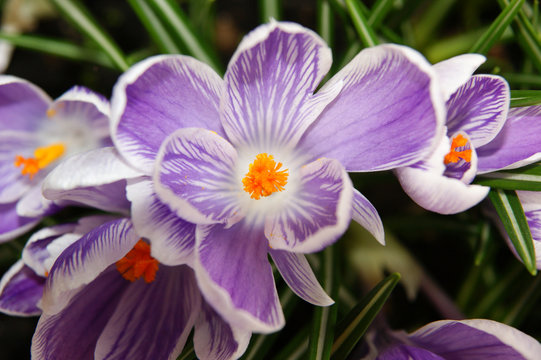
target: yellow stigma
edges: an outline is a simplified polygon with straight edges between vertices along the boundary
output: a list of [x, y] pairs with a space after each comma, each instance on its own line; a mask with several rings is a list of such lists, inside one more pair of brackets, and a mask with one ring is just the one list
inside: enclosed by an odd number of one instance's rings
[[159, 262], [150, 255], [150, 245], [140, 239], [130, 251], [123, 258], [116, 262], [116, 267], [122, 277], [131, 282], [143, 277], [146, 283], [150, 283], [154, 280], [159, 267]]
[[17, 168], [22, 166], [21, 173], [23, 175], [29, 175], [30, 179], [40, 170], [46, 167], [51, 163], [59, 158], [64, 154], [65, 150], [65, 146], [61, 143], [57, 143], [48, 146], [35, 149], [34, 153], [34, 157], [25, 158], [22, 156], [16, 154], [14, 164]]
[[261, 196], [268, 196], [275, 192], [284, 190], [284, 186], [287, 184], [288, 174], [288, 169], [280, 170], [282, 163], [276, 163], [273, 158], [273, 156], [265, 153], [259, 153], [253, 163], [249, 164], [249, 171], [242, 180], [244, 187], [243, 189], [250, 194], [252, 199], [259, 200]]
[[444, 158], [444, 164], [447, 165], [450, 163], [455, 163], [462, 159], [467, 162], [471, 162], [471, 153], [472, 153], [471, 149], [460, 151], [456, 151], [456, 148], [465, 146], [467, 143], [467, 139], [460, 134], [453, 138], [450, 151]]

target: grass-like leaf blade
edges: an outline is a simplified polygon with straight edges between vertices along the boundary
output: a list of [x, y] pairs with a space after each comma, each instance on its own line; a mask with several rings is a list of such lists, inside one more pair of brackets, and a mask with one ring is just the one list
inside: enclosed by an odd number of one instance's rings
[[541, 90], [512, 90], [511, 93], [510, 106], [513, 107], [529, 106], [541, 104]]
[[515, 0], [510, 3], [505, 8], [490, 26], [488, 30], [483, 34], [470, 50], [470, 52], [475, 53], [486, 54], [496, 41], [498, 41], [505, 30], [513, 20], [523, 4], [525, 0]]
[[371, 47], [377, 45], [379, 42], [372, 28], [368, 23], [366, 16], [364, 15], [358, 0], [345, 0], [348, 12], [355, 28], [361, 41], [365, 47]]
[[489, 173], [479, 175], [475, 180], [476, 184], [487, 186], [494, 188], [510, 190], [541, 191], [541, 164], [537, 163], [519, 169], [505, 170]]
[[492, 189], [489, 193], [489, 197], [497, 212], [501, 220], [515, 250], [529, 272], [533, 275], [537, 274], [536, 261], [533, 240], [522, 206], [515, 191], [498, 189]]
[[342, 360], [346, 358], [353, 348], [364, 334], [373, 320], [379, 312], [394, 288], [400, 279], [400, 274], [394, 273], [383, 280], [367, 294], [356, 307], [352, 309], [345, 319], [340, 322], [337, 327], [335, 339], [332, 349], [332, 360]]
[[126, 71], [129, 67], [129, 63], [119, 46], [114, 42], [112, 38], [97, 22], [90, 13], [79, 1], [73, 0], [51, 0], [52, 2], [64, 16], [68, 20], [85, 35], [96, 43], [111, 60], [119, 70]]

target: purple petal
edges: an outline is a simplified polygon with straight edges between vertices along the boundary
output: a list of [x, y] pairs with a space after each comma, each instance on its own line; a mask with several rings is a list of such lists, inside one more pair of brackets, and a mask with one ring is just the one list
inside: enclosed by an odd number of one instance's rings
[[0, 282], [0, 311], [6, 314], [12, 315], [25, 316], [39, 315], [41, 312], [39, 305], [43, 292], [45, 278], [37, 275], [33, 270], [25, 265], [22, 260], [19, 260], [4, 274]]
[[33, 234], [29, 239], [22, 252], [22, 258], [25, 264], [31, 268], [35, 273], [45, 278], [50, 269], [52, 262], [50, 264], [46, 264], [49, 260], [51, 255], [47, 247], [56, 239], [67, 233], [73, 232], [76, 228], [76, 224], [64, 224], [41, 229]]
[[100, 359], [130, 359], [137, 360], [176, 359], [180, 354], [200, 310], [200, 295], [191, 269], [185, 266], [172, 267], [160, 266], [155, 279], [152, 283], [148, 284], [141, 279], [130, 284], [123, 293], [114, 312], [101, 333], [96, 345], [95, 358]]
[[57, 99], [56, 99], [46, 115], [53, 119], [56, 117], [64, 119], [70, 122], [80, 122], [85, 124], [97, 138], [105, 138], [109, 137], [109, 123], [110, 109], [109, 102], [101, 95], [81, 86], [74, 86]]
[[61, 310], [82, 286], [91, 282], [106, 268], [120, 259], [133, 248], [139, 237], [133, 230], [131, 223], [126, 218], [109, 222], [94, 229], [66, 249], [56, 260], [47, 279], [47, 286], [44, 293], [42, 306], [43, 310], [49, 313], [56, 313]]
[[122, 294], [131, 283], [122, 278], [114, 266], [111, 266], [93, 281], [83, 288], [61, 312], [52, 315], [45, 312], [40, 318], [32, 340], [31, 354], [33, 359], [94, 359], [94, 354], [97, 341], [107, 323], [110, 319], [118, 305]]
[[371, 203], [357, 190], [353, 188], [353, 206], [352, 219], [369, 231], [380, 244], [385, 245], [385, 238], [383, 225], [380, 217], [377, 211]]
[[[386, 349], [377, 356], [376, 360], [449, 360], [439, 356], [428, 350], [413, 346], [404, 344], [396, 344], [398, 345], [393, 345]], [[364, 358], [360, 360], [365, 360]]]
[[129, 199], [132, 203], [132, 221], [139, 235], [148, 239], [151, 243], [151, 252], [153, 257], [163, 264], [170, 265], [191, 264], [193, 257], [193, 250], [195, 243], [195, 225], [179, 218], [169, 207], [159, 200], [155, 194], [152, 181], [148, 180], [143, 180], [139, 181], [131, 181], [127, 189]]
[[48, 194], [53, 198], [58, 200], [54, 202], [61, 206], [80, 206], [82, 205], [99, 209], [104, 211], [128, 214], [130, 207], [130, 203], [127, 199], [126, 194], [126, 180], [121, 180], [114, 183], [91, 187], [60, 191]]
[[301, 178], [298, 190], [293, 193], [292, 198], [285, 209], [265, 223], [265, 233], [271, 248], [301, 252], [312, 252], [321, 250], [335, 241], [344, 233], [351, 219], [352, 207], [353, 187], [347, 174], [338, 161], [329, 159], [319, 159], [301, 168]]
[[207, 302], [233, 327], [237, 326], [249, 331], [267, 333], [279, 330], [283, 326], [285, 321], [279, 301], [272, 273], [271, 267], [267, 258], [268, 245], [263, 233], [262, 229], [249, 227], [244, 222], [240, 222], [227, 229], [222, 224], [212, 225], [201, 225], [197, 227], [196, 236], [198, 257], [194, 267], [199, 286]]
[[478, 172], [483, 173], [490, 172], [507, 168], [518, 168], [540, 160], [541, 158], [541, 143], [538, 136], [541, 132], [541, 106], [532, 106], [528, 107], [513, 108], [509, 110], [507, 120], [495, 139], [488, 144], [476, 150], [479, 158]]
[[169, 134], [180, 128], [187, 127], [201, 127], [223, 134], [219, 119], [219, 103], [223, 87], [223, 81], [208, 65], [187, 56], [174, 55], [172, 56], [156, 56], [143, 61], [134, 66], [121, 77], [114, 88], [111, 104], [112, 108], [111, 125], [114, 142], [120, 152], [133, 166], [149, 175], [151, 174], [155, 157], [161, 144]]
[[462, 55], [456, 56], [433, 65], [433, 68], [437, 75], [443, 95], [444, 100], [447, 101], [452, 94], [456, 92], [458, 88], [465, 84], [470, 78], [474, 72], [486, 59], [483, 55], [475, 54], [464, 54]]
[[287, 251], [271, 250], [270, 253], [275, 264], [280, 273], [290, 288], [300, 297], [306, 301], [319, 306], [328, 306], [333, 304], [334, 302], [320, 285], [308, 262], [303, 254], [292, 253]]
[[0, 119], [2, 119], [0, 123], [0, 130], [7, 130], [26, 131], [31, 132], [37, 129], [45, 118], [46, 112], [52, 101], [46, 93], [36, 86], [25, 80], [12, 76], [2, 75], [0, 78]]
[[329, 91], [312, 95], [319, 83], [331, 66], [331, 51], [320, 37], [311, 31], [296, 24], [272, 21], [257, 28], [244, 38], [230, 62], [224, 80], [226, 85], [222, 123], [232, 143], [236, 145], [294, 146], [304, 131], [317, 117], [328, 103], [333, 100], [342, 86], [331, 87]]
[[194, 347], [198, 359], [219, 360], [237, 359], [244, 353], [249, 343], [251, 332], [246, 331], [236, 327], [232, 327], [226, 322], [207, 304], [203, 302], [201, 311], [195, 325], [194, 338]]
[[42, 217], [54, 214], [56, 212], [61, 208], [56, 205], [50, 200], [43, 197], [41, 189], [41, 183], [40, 183], [33, 187], [18, 201], [16, 209], [17, 213], [21, 216], [29, 218], [33, 218]]
[[10, 204], [0, 204], [0, 243], [8, 241], [13, 239], [26, 232], [39, 223], [40, 218], [30, 218], [22, 217], [17, 214], [16, 209], [17, 203], [12, 203]]
[[461, 131], [467, 133], [475, 147], [483, 146], [493, 140], [505, 123], [509, 106], [510, 93], [509, 86], [505, 80], [499, 76], [483, 75], [474, 76], [453, 94], [447, 103], [448, 110], [447, 117], [448, 134], [452, 134]]
[[344, 68], [325, 84], [322, 90], [339, 82], [344, 82], [342, 91], [305, 133], [299, 145], [315, 158], [326, 157], [339, 160], [348, 171], [366, 171], [385, 170], [414, 163], [432, 149], [443, 132], [443, 127], [445, 110], [435, 74], [430, 65], [420, 54], [411, 49], [395, 45], [382, 45], [363, 50]]
[[474, 320], [452, 321], [439, 321], [431, 323], [418, 330], [409, 336], [409, 339], [418, 345], [430, 350], [446, 359], [454, 359], [483, 360], [487, 359], [500, 360], [538, 359], [541, 352], [541, 344], [529, 336], [509, 326], [491, 320], [478, 319]]
[[[536, 256], [536, 267], [541, 270], [541, 192], [525, 191], [516, 191], [524, 211], [530, 230], [533, 239], [534, 249]], [[501, 232], [505, 238], [509, 246], [517, 258], [521, 260], [502, 225]], [[501, 221], [496, 217], [499, 224], [501, 225]]]
[[209, 224], [219, 222], [225, 222], [239, 213], [237, 194], [231, 188], [241, 190], [240, 185], [232, 184], [233, 172], [237, 157], [237, 151], [225, 139], [207, 130], [195, 128], [187, 128], [176, 131], [164, 142], [157, 159], [157, 164], [153, 178], [155, 190], [160, 199], [180, 216], [188, 221], [198, 224]]

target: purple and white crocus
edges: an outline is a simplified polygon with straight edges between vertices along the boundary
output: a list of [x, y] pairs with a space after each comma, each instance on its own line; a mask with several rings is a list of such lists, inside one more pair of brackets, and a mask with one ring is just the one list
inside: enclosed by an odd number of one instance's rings
[[[245, 37], [231, 60], [224, 78], [220, 78], [209, 66], [187, 56], [156, 56], [135, 65], [119, 79], [111, 99], [112, 139], [123, 160], [140, 172], [141, 177], [128, 180], [127, 194], [132, 204], [132, 217], [135, 229], [152, 243], [152, 256], [166, 265], [188, 264], [192, 267], [205, 300], [233, 327], [264, 333], [279, 330], [284, 324], [268, 254], [288, 284], [301, 298], [318, 305], [328, 305], [333, 302], [321, 288], [303, 254], [318, 251], [331, 244], [343, 234], [353, 217], [383, 243], [383, 228], [377, 212], [367, 199], [352, 187], [347, 172], [386, 170], [415, 163], [434, 147], [443, 130], [444, 106], [434, 70], [420, 54], [406, 47], [385, 45], [364, 50], [315, 93], [331, 64], [331, 53], [324, 41], [311, 31], [293, 23], [272, 22], [258, 28]], [[59, 171], [49, 178], [44, 191], [63, 191], [62, 177], [85, 178], [84, 168]]]
[[495, 321], [483, 319], [473, 319], [471, 320], [443, 320], [430, 323], [410, 334], [403, 331], [393, 331], [386, 329], [378, 329], [369, 331], [366, 336], [362, 347], [356, 355], [359, 360], [395, 360], [399, 359], [420, 360], [443, 360], [447, 359], [460, 360], [484, 360], [488, 359], [501, 360], [536, 360], [540, 358], [541, 352], [541, 345], [538, 341], [526, 334], [512, 327]]
[[41, 196], [41, 184], [47, 173], [63, 159], [74, 154], [110, 144], [109, 131], [109, 104], [103, 97], [82, 87], [74, 87], [54, 101], [38, 87], [22, 79], [7, 75], [0, 77], [0, 232], [0, 242], [7, 241], [25, 232], [37, 223], [42, 217], [59, 209], [52, 203]]
[[395, 170], [404, 191], [418, 204], [428, 210], [443, 214], [452, 214], [464, 211], [479, 203], [488, 193], [489, 187], [471, 184], [476, 175], [489, 173], [503, 169], [517, 168], [541, 160], [541, 143], [537, 135], [541, 129], [541, 108], [537, 106], [509, 109], [509, 86], [502, 77], [490, 75], [471, 75], [484, 60], [483, 55], [469, 54], [455, 57], [433, 66], [439, 78], [447, 108], [447, 132], [434, 152], [423, 160], [413, 165]]
[[194, 345], [198, 358], [212, 360], [236, 359], [246, 350], [251, 334], [243, 330], [232, 328], [202, 300], [192, 269], [185, 265], [169, 266], [161, 264], [150, 255], [150, 245], [135, 232], [129, 218], [120, 218], [102, 224], [91, 230], [60, 253], [47, 277], [41, 307], [43, 311], [32, 341], [32, 357], [38, 359], [135, 359], [139, 360], [174, 359], [180, 355], [189, 334], [195, 326]]

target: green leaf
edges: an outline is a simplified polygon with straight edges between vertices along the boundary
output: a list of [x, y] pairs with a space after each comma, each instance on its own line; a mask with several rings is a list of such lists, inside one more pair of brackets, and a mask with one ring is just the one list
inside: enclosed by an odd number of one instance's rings
[[149, 33], [154, 42], [162, 53], [178, 54], [182, 52], [169, 33], [146, 0], [128, 0], [134, 11]]
[[373, 29], [377, 29], [381, 25], [383, 20], [393, 6], [394, 0], [378, 0], [372, 7], [370, 15], [367, 22]]
[[[517, 38], [518, 42], [527, 54], [529, 58], [539, 71], [541, 71], [541, 44], [537, 33], [531, 22], [522, 9], [519, 8], [518, 16], [515, 17], [513, 26], [512, 26]], [[498, 0], [501, 7], [509, 7], [510, 5], [508, 0]]]
[[372, 27], [368, 25], [367, 19], [363, 13], [361, 6], [358, 0], [345, 0], [348, 12], [355, 28], [361, 41], [365, 47], [371, 47], [377, 45], [379, 42], [373, 31]]
[[188, 345], [190, 346], [185, 346], [185, 347], [182, 352], [177, 358], [177, 360], [195, 360], [197, 359], [194, 348], [193, 344]]
[[511, 93], [510, 106], [513, 107], [540, 105], [541, 103], [541, 90], [512, 90]]
[[178, 5], [172, 0], [149, 0], [147, 1], [154, 10], [156, 14], [161, 20], [170, 30], [173, 38], [183, 44], [191, 55], [200, 60], [208, 64], [216, 70], [219, 74], [223, 74], [223, 68], [217, 56], [208, 48], [204, 44], [196, 35], [189, 20]]
[[489, 193], [489, 197], [497, 212], [511, 241], [515, 250], [529, 272], [533, 275], [537, 274], [536, 261], [533, 240], [522, 206], [515, 191], [496, 189], [492, 189]]
[[383, 280], [367, 294], [355, 308], [351, 310], [344, 320], [338, 324], [334, 343], [332, 349], [332, 360], [341, 360], [346, 358], [353, 348], [364, 334], [375, 317], [379, 312], [394, 288], [400, 279], [400, 274], [394, 273]]
[[520, 8], [523, 4], [525, 0], [514, 0], [504, 9], [491, 25], [485, 33], [474, 45], [470, 50], [470, 52], [475, 53], [486, 54], [496, 41], [498, 41], [505, 30], [515, 17]]
[[541, 295], [541, 277], [537, 276], [534, 281], [530, 283], [526, 290], [522, 293], [515, 297], [515, 303], [509, 308], [507, 313], [502, 322], [515, 327], [519, 327], [526, 316], [529, 313], [538, 306]]
[[331, 6], [328, 0], [317, 0], [317, 29], [320, 36], [324, 39], [328, 46], [332, 46], [333, 42], [333, 15], [331, 10]]
[[260, 20], [264, 23], [268, 22], [272, 18], [278, 21], [281, 17], [281, 4], [280, 0], [259, 0]]
[[115, 68], [115, 66], [110, 59], [110, 58], [100, 51], [95, 49], [85, 48], [62, 40], [54, 39], [31, 35], [19, 35], [0, 32], [0, 39], [5, 40], [13, 45], [18, 47], [50, 54], [73, 60], [90, 62], [107, 67]]
[[[309, 359], [314, 360], [329, 359], [330, 355], [334, 336], [334, 332], [337, 314], [337, 303], [327, 307], [315, 307], [311, 333], [309, 344]], [[337, 275], [335, 250], [333, 246], [329, 246], [323, 252], [323, 258], [320, 277], [323, 288], [332, 298], [338, 298], [339, 283]]]
[[541, 191], [541, 163], [537, 163], [518, 169], [506, 170], [483, 174], [479, 175], [475, 180], [476, 184], [487, 186], [494, 188], [512, 190]]
[[111, 60], [114, 65], [120, 70], [124, 71], [129, 68], [129, 64], [125, 56], [119, 47], [98, 23], [80, 2], [76, 0], [50, 0], [69, 21], [84, 34], [98, 45]]

